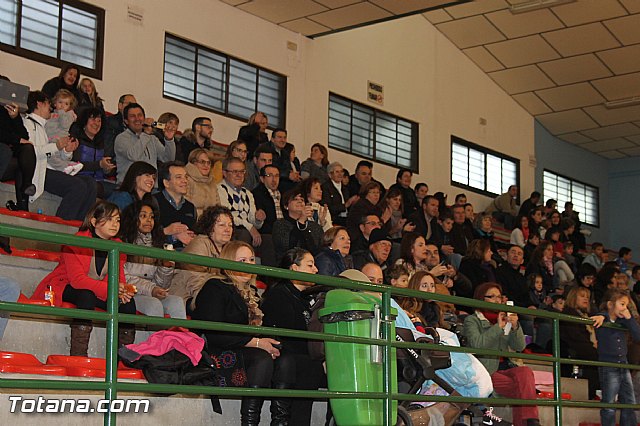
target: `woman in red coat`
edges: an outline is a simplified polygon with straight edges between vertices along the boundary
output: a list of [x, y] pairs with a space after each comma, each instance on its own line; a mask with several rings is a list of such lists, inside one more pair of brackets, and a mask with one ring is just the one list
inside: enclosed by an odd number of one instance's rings
[[[94, 249], [65, 246], [62, 251], [60, 263], [37, 287], [32, 298], [43, 299], [46, 290], [50, 287], [55, 293], [54, 306], [61, 306], [63, 301], [76, 305], [78, 309], [92, 310], [97, 307], [106, 310], [108, 290], [108, 271], [107, 252]], [[83, 223], [76, 235], [92, 238], [109, 239], [113, 241], [121, 241], [116, 238], [120, 228], [120, 214], [117, 205], [99, 200], [87, 214]], [[90, 320], [74, 319], [71, 324], [71, 342], [70, 355], [87, 356], [88, 347], [92, 325]], [[136, 309], [133, 297], [135, 291], [127, 290], [124, 271], [125, 255], [121, 255], [119, 271], [119, 313], [136, 314]], [[133, 324], [122, 324], [118, 327], [120, 344], [131, 344], [135, 338], [135, 328]]]

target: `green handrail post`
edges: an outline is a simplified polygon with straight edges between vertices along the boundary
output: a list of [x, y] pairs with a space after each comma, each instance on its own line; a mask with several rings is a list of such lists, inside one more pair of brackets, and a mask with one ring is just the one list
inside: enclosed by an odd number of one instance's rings
[[556, 400], [555, 411], [555, 426], [562, 426], [562, 409], [561, 386], [561, 374], [560, 351], [560, 334], [559, 319], [554, 317], [553, 322], [553, 354], [556, 359], [553, 363], [555, 402]]
[[391, 333], [391, 326], [390, 321], [394, 321], [391, 314], [391, 306], [390, 302], [391, 296], [391, 291], [389, 290], [382, 293], [382, 337], [385, 341], [383, 351], [383, 363], [384, 367], [383, 380], [383, 391], [386, 395], [383, 406], [384, 422], [385, 426], [394, 426], [397, 414], [393, 411], [392, 387], [391, 383], [392, 377], [392, 362], [391, 357], [392, 353], [391, 344], [395, 340]]
[[[117, 366], [118, 358], [117, 354], [118, 344], [118, 328], [119, 300], [118, 295], [119, 291], [120, 263], [120, 253], [118, 249], [114, 248], [109, 251], [108, 260], [108, 287], [107, 310], [110, 316], [106, 324], [106, 372], [105, 379], [107, 386], [105, 393], [105, 399], [112, 401], [117, 398]], [[104, 426], [116, 426], [116, 413], [111, 411], [112, 406], [110, 402], [109, 411], [104, 414]]]

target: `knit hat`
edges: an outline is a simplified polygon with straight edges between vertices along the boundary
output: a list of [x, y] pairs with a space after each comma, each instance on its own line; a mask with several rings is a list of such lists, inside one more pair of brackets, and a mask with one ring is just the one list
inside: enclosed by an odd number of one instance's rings
[[380, 241], [387, 241], [391, 242], [391, 241], [386, 232], [381, 229], [377, 228], [371, 231], [369, 239], [369, 246]]

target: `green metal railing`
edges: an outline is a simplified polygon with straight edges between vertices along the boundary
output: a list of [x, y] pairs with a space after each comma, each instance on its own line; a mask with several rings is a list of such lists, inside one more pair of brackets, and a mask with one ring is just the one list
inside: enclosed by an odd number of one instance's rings
[[[0, 381], [1, 388], [104, 391], [105, 399], [114, 400], [119, 391], [130, 392], [200, 394], [235, 397], [248, 396], [280, 396], [322, 399], [329, 398], [351, 398], [384, 399], [384, 426], [395, 425], [395, 414], [392, 410], [392, 401], [441, 401], [471, 403], [486, 403], [490, 405], [534, 405], [555, 407], [555, 426], [562, 426], [562, 407], [599, 408], [640, 408], [640, 404], [607, 404], [594, 401], [562, 401], [560, 386], [560, 366], [564, 364], [594, 366], [622, 367], [637, 370], [640, 366], [563, 358], [560, 355], [559, 321], [587, 324], [592, 324], [591, 320], [540, 310], [533, 310], [517, 307], [509, 307], [510, 312], [551, 319], [553, 326], [553, 357], [476, 348], [397, 342], [390, 332], [390, 325], [384, 322], [381, 339], [353, 337], [285, 329], [192, 320], [171, 319], [118, 313], [118, 297], [119, 257], [121, 253], [252, 273], [273, 277], [312, 282], [333, 287], [381, 293], [381, 310], [383, 318], [388, 318], [391, 311], [390, 302], [392, 295], [406, 296], [452, 303], [459, 305], [490, 310], [503, 310], [505, 306], [472, 299], [415, 291], [321, 275], [313, 275], [270, 267], [240, 263], [129, 244], [40, 230], [0, 223], [0, 235], [38, 241], [102, 250], [108, 252], [108, 295], [107, 312], [101, 312], [0, 302], [0, 311], [63, 318], [75, 318], [106, 322], [106, 376], [104, 382], [93, 382], [66, 380], [4, 379]], [[383, 392], [316, 391], [232, 388], [117, 382], [117, 339], [119, 322], [162, 327], [181, 326], [196, 329], [233, 332], [383, 346]], [[391, 393], [391, 347], [433, 349], [492, 356], [507, 356], [553, 364], [555, 398], [551, 400], [527, 400], [508, 398], [474, 398], [459, 396], [428, 396]], [[116, 413], [104, 413], [104, 425], [116, 425]], [[605, 327], [619, 327], [605, 323]]]

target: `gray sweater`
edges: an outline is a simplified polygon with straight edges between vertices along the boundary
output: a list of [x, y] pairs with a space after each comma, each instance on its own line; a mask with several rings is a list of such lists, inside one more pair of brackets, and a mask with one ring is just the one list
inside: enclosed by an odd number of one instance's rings
[[176, 153], [175, 141], [166, 139], [164, 145], [154, 136], [143, 132], [137, 135], [128, 128], [118, 135], [115, 140], [115, 155], [117, 162], [117, 184], [122, 183], [125, 175], [132, 163], [138, 161], [143, 161], [155, 167], [158, 167], [157, 162], [163, 162], [174, 161]]

